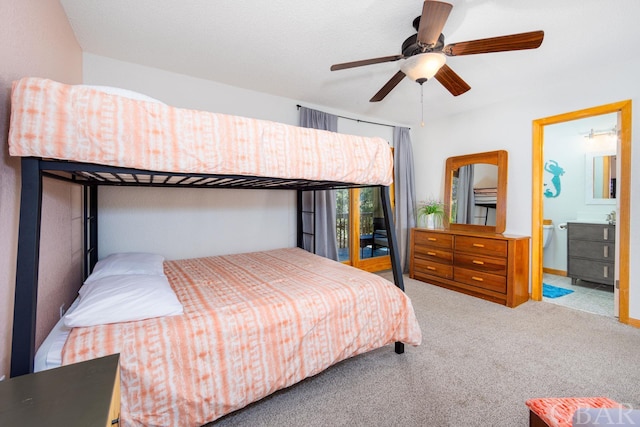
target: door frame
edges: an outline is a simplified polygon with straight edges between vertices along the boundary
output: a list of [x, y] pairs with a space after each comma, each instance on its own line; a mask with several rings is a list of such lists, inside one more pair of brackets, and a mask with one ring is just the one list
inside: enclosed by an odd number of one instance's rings
[[539, 119], [533, 121], [532, 184], [532, 251], [531, 298], [536, 301], [542, 301], [543, 253], [543, 198], [544, 126], [595, 116], [611, 113], [620, 113], [620, 119], [620, 158], [619, 209], [617, 221], [619, 249], [618, 253], [619, 269], [618, 285], [619, 291], [619, 321], [626, 324], [630, 324], [629, 313], [629, 258], [630, 228], [631, 146], [632, 106], [631, 100], [617, 102]]
[[[365, 271], [376, 272], [391, 269], [391, 259], [390, 255], [374, 257], [363, 259], [360, 256], [360, 195], [360, 188], [349, 189], [349, 204], [350, 226], [349, 235], [354, 237], [349, 239], [350, 253], [349, 261], [343, 261], [347, 264]], [[393, 196], [391, 196], [392, 210], [394, 206]], [[393, 194], [393, 186], [389, 194]]]

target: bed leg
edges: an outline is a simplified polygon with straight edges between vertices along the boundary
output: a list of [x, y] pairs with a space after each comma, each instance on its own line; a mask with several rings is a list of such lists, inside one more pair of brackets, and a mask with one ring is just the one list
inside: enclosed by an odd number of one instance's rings
[[404, 343], [400, 342], [395, 342], [395, 352], [398, 354], [403, 354], [404, 352]]
[[390, 253], [391, 263], [395, 285], [403, 291], [405, 290], [403, 281], [402, 268], [399, 257], [399, 253], [396, 234], [393, 219], [393, 213], [391, 209], [390, 198], [390, 188], [385, 186], [380, 186], [380, 192], [388, 241]]
[[15, 377], [33, 372], [35, 349], [36, 308], [37, 302], [38, 278], [42, 193], [42, 178], [38, 159], [26, 157], [21, 161], [21, 173], [22, 181], [18, 241], [15, 291], [10, 376]]

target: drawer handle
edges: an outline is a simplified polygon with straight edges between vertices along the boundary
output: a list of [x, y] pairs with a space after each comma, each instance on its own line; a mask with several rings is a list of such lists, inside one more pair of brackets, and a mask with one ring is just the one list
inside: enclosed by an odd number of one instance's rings
[[434, 256], [438, 255], [434, 252], [429, 251], [428, 253], [427, 251], [427, 255]]
[[604, 266], [603, 268], [604, 272], [603, 270], [603, 276], [604, 278], [608, 278], [609, 276], [609, 270], [608, 266]]
[[609, 230], [608, 228], [604, 228], [603, 231], [603, 236], [604, 240], [608, 240], [609, 234]]
[[437, 270], [436, 269], [436, 268], [431, 266], [427, 266], [427, 269], [433, 271]]
[[609, 256], [609, 253], [608, 246], [604, 246], [604, 252], [603, 256], [606, 258], [610, 257]]
[[482, 261], [477, 260], [473, 260], [472, 263], [480, 265], [484, 265], [485, 263]]
[[483, 248], [486, 246], [483, 244], [477, 243], [473, 243], [472, 246], [475, 247]]
[[432, 237], [428, 237], [427, 240], [432, 241], [437, 241], [437, 238]]
[[483, 278], [474, 276], [471, 277], [471, 278], [476, 281], [482, 282], [483, 280]]

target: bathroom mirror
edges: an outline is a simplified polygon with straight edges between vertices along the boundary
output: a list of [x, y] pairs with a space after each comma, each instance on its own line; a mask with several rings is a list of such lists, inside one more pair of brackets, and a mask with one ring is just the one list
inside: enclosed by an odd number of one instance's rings
[[506, 200], [508, 156], [505, 150], [494, 151], [453, 157], [448, 158], [446, 162], [445, 181], [445, 210], [444, 223], [445, 227], [452, 229], [497, 233], [502, 233], [506, 226]]
[[585, 200], [586, 204], [609, 204], [614, 205], [616, 202], [616, 153], [612, 151], [605, 151], [601, 152], [587, 152], [585, 156]]

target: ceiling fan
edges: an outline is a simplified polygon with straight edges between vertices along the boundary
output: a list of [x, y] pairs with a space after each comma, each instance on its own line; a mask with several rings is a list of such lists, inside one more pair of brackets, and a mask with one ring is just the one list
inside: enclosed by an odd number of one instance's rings
[[470, 86], [446, 64], [446, 56], [450, 57], [486, 53], [531, 49], [539, 48], [544, 37], [544, 31], [536, 31], [448, 44], [444, 45], [444, 35], [441, 33], [453, 6], [448, 3], [438, 1], [426, 0], [423, 6], [422, 15], [414, 19], [413, 25], [417, 32], [405, 40], [402, 45], [402, 54], [336, 64], [332, 65], [330, 69], [334, 71], [380, 63], [403, 60], [399, 71], [371, 98], [369, 102], [377, 102], [383, 100], [407, 75], [421, 85], [428, 79], [434, 76], [452, 95], [457, 96], [469, 90]]

